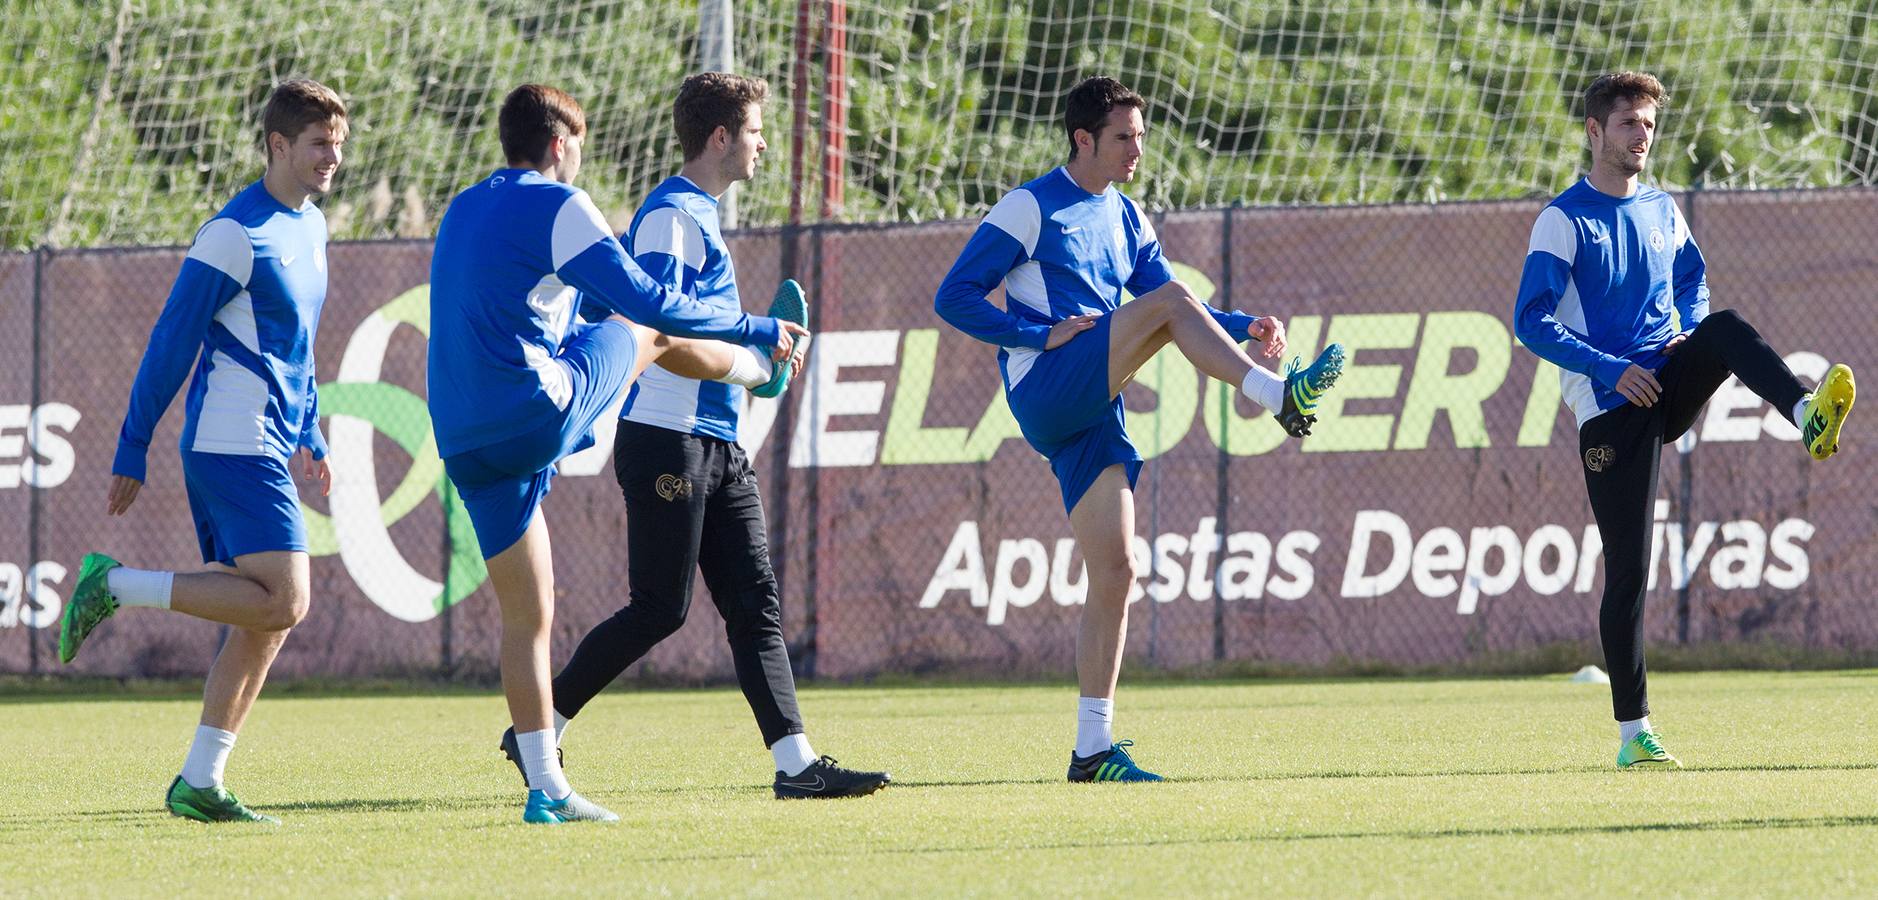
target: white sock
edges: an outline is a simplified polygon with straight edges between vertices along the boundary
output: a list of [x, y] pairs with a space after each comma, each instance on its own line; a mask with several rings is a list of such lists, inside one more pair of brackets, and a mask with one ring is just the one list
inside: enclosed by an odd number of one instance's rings
[[818, 759], [805, 735], [799, 733], [787, 735], [770, 746], [776, 769], [791, 777], [799, 774]]
[[1243, 380], [1240, 387], [1244, 394], [1269, 412], [1276, 413], [1282, 409], [1285, 383], [1284, 379], [1275, 373], [1258, 365], [1254, 364]]
[[538, 731], [517, 734], [518, 744], [530, 789], [544, 791], [550, 799], [561, 800], [573, 792], [556, 757], [552, 728]]
[[236, 733], [200, 724], [180, 774], [184, 781], [194, 788], [203, 789], [223, 784], [226, 763], [237, 737]]
[[107, 572], [107, 587], [120, 606], [170, 608], [174, 572], [157, 571], [118, 567]]
[[718, 380], [722, 382], [749, 388], [758, 387], [768, 382], [772, 376], [774, 364], [767, 352], [747, 346], [735, 346], [730, 372]]
[[555, 744], [558, 747], [561, 743], [566, 729], [571, 720], [564, 716], [557, 711], [553, 711], [553, 725]]
[[1075, 754], [1080, 757], [1087, 757], [1110, 749], [1113, 743], [1112, 721], [1113, 711], [1113, 699], [1081, 697], [1078, 704], [1078, 734]]
[[1652, 730], [1649, 718], [1646, 716], [1640, 719], [1624, 721], [1620, 721], [1620, 743], [1626, 744], [1640, 733]]
[[1791, 420], [1797, 427], [1804, 428], [1804, 415], [1806, 407], [1812, 399], [1814, 395], [1810, 393], [1802, 397], [1800, 401], [1794, 406], [1791, 412]]

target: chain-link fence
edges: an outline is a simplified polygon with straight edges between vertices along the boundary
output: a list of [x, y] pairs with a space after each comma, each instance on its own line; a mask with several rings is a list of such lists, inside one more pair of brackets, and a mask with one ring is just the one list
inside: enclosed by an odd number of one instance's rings
[[[1186, 211], [1156, 222], [1178, 271], [1221, 306], [1287, 318], [1293, 354], [1339, 340], [1354, 352], [1312, 438], [1291, 442], [1265, 415], [1170, 352], [1149, 363], [1127, 394], [1130, 433], [1149, 460], [1137, 489], [1141, 597], [1131, 608], [1128, 659], [1158, 668], [1237, 660], [1276, 665], [1448, 665], [1565, 642], [1593, 654], [1601, 577], [1572, 420], [1560, 403], [1556, 373], [1514, 342], [1509, 317], [1537, 201], [1423, 206]], [[1071, 669], [1083, 572], [1047, 465], [1022, 441], [1000, 395], [993, 350], [946, 327], [931, 313], [931, 295], [975, 223], [750, 231], [730, 237], [744, 294], [754, 302], [786, 273], [810, 286], [818, 333], [809, 368], [780, 402], [755, 401], [742, 425], [762, 481], [794, 658], [806, 673], [840, 679], [892, 672], [1054, 673]], [[308, 495], [316, 599], [276, 666], [284, 675], [494, 674], [499, 618], [463, 514], [444, 484], [423, 402], [429, 242], [336, 243], [316, 355], [336, 482], [330, 499]], [[53, 671], [57, 614], [85, 550], [107, 550], [133, 566], [191, 568], [197, 558], [175, 452], [182, 415], [173, 407], [152, 444], [149, 482], [127, 519], [102, 515], [111, 458], [135, 366], [183, 251], [166, 247], [0, 255], [0, 672]], [[1873, 458], [1855, 423], [1837, 458], [1811, 463], [1783, 419], [1731, 381], [1715, 396], [1679, 452], [1665, 453], [1647, 625], [1653, 642], [1770, 642], [1834, 654], [1878, 651], [1878, 507], [1866, 489]], [[1810, 384], [1831, 360], [1860, 365], [1877, 335], [1866, 312], [1878, 273], [1878, 191], [1847, 189], [1804, 192], [1696, 192], [1677, 195], [1709, 262], [1714, 308], [1740, 309]], [[554, 535], [558, 586], [554, 658], [627, 599], [623, 507], [608, 458], [612, 429], [599, 428], [600, 446], [566, 463], [545, 508]], [[74, 671], [125, 676], [204, 672], [218, 629], [183, 616], [131, 610], [101, 628]], [[721, 678], [731, 670], [714, 610], [697, 602], [693, 621], [633, 671], [647, 677]]]
[[1661, 75], [1672, 95], [1653, 176], [1669, 187], [1789, 188], [1878, 183], [1878, 12], [1868, 0], [1720, 0], [1479, 3], [1454, 0], [1139, 0], [1126, 4], [1072, 0], [742, 0], [722, 30], [734, 43], [734, 60], [704, 55], [707, 13], [734, 5], [633, 0], [419, 0], [303, 0], [292, 5], [178, 0], [10, 2], [0, 44], [0, 156], [18, 162], [0, 168], [0, 248], [182, 243], [260, 165], [258, 116], [270, 87], [288, 76], [314, 77], [339, 90], [351, 107], [351, 157], [324, 206], [335, 238], [429, 237], [453, 192], [491, 169], [499, 99], [518, 82], [537, 79], [566, 88], [584, 103], [591, 125], [583, 177], [620, 228], [673, 158], [668, 101], [687, 72], [724, 66], [768, 80], [776, 97], [765, 114], [777, 177], [741, 187], [742, 225], [776, 225], [818, 215], [846, 222], [938, 221], [981, 214], [1002, 192], [1053, 164], [1063, 150], [1063, 96], [1084, 76], [1113, 74], [1145, 95], [1158, 158], [1131, 190], [1151, 210], [1245, 203], [1360, 203], [1524, 198], [1570, 177], [1584, 155], [1581, 134], [1566, 125], [1593, 73], [1640, 67]]

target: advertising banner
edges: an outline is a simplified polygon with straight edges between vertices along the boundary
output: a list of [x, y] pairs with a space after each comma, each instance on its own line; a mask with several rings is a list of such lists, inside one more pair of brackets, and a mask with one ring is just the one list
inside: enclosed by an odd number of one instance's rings
[[[1509, 320], [1537, 202], [1179, 212], [1156, 221], [1178, 273], [1217, 306], [1285, 318], [1291, 358], [1339, 340], [1352, 354], [1309, 439], [1288, 440], [1268, 414], [1165, 350], [1125, 393], [1129, 432], [1148, 462], [1135, 488], [1137, 585], [1130, 615], [1129, 660], [1162, 668], [1236, 660], [1303, 666], [1339, 664], [1440, 665], [1568, 641], [1595, 647], [1601, 547], [1584, 495], [1585, 466], [1555, 370], [1516, 344]], [[1070, 671], [1085, 576], [1054, 479], [1019, 433], [1000, 393], [994, 349], [951, 330], [932, 313], [932, 294], [976, 223], [744, 233], [730, 239], [744, 296], [755, 311], [784, 270], [806, 274], [817, 332], [809, 365], [781, 401], [751, 401], [742, 430], [762, 482], [793, 655], [807, 674], [839, 678], [925, 672], [1016, 674]], [[429, 242], [334, 244], [316, 356], [335, 483], [330, 497], [303, 490], [313, 548], [314, 604], [275, 665], [281, 675], [494, 674], [500, 620], [467, 519], [444, 478], [423, 402]], [[132, 566], [191, 569], [199, 561], [176, 457], [181, 402], [174, 403], [151, 447], [149, 480], [128, 517], [104, 516], [110, 461], [141, 350], [183, 254], [168, 248], [0, 256], [0, 672], [55, 671], [56, 616], [86, 550], [103, 549]], [[1775, 642], [1836, 652], [1878, 649], [1878, 510], [1867, 488], [1874, 458], [1852, 432], [1839, 457], [1812, 463], [1784, 418], [1731, 379], [1662, 463], [1646, 626], [1652, 642]], [[1739, 309], [1810, 385], [1833, 360], [1860, 366], [1877, 336], [1867, 308], [1878, 277], [1878, 192], [1854, 191], [1681, 194], [1679, 201], [1708, 262], [1713, 309]], [[545, 508], [556, 555], [555, 663], [587, 629], [628, 602], [623, 505], [612, 473], [610, 424], [594, 448], [564, 462]], [[119, 675], [194, 675], [207, 669], [221, 632], [184, 616], [133, 610], [100, 628], [73, 672]], [[721, 622], [700, 588], [691, 623], [652, 652], [633, 674], [690, 679], [728, 676]]]

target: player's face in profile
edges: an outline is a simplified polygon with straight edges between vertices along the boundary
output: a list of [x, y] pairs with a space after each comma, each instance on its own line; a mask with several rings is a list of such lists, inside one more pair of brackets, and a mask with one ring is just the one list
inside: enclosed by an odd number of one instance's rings
[[1656, 129], [1656, 104], [1646, 99], [1634, 104], [1628, 100], [1620, 99], [1608, 116], [1596, 140], [1597, 146], [1594, 161], [1607, 165], [1626, 175], [1640, 174], [1645, 167]]
[[735, 182], [753, 178], [758, 157], [768, 148], [763, 136], [764, 125], [760, 105], [750, 104], [746, 111], [745, 119], [740, 132], [732, 134], [727, 154], [725, 175]]
[[281, 141], [281, 135], [270, 136], [270, 141], [279, 141], [285, 145], [284, 157], [279, 151], [274, 154], [277, 164], [284, 164], [301, 188], [311, 195], [321, 195], [331, 190], [336, 172], [343, 159], [343, 146], [349, 136], [346, 120], [333, 120], [328, 122], [309, 125], [291, 142]]
[[1139, 110], [1131, 107], [1117, 107], [1109, 113], [1094, 146], [1094, 159], [1103, 175], [1111, 182], [1124, 183], [1131, 181], [1135, 175], [1138, 163], [1142, 155], [1145, 136], [1145, 125]]

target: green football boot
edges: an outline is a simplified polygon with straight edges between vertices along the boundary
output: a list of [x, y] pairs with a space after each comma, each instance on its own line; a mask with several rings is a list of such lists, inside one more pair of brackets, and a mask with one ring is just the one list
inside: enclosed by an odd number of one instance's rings
[[1073, 783], [1116, 782], [1160, 782], [1164, 780], [1162, 776], [1142, 769], [1133, 761], [1126, 748], [1133, 745], [1132, 739], [1112, 743], [1110, 749], [1085, 757], [1072, 753], [1067, 780]]
[[1293, 437], [1302, 438], [1309, 435], [1311, 426], [1317, 421], [1316, 414], [1319, 400], [1336, 383], [1342, 372], [1346, 355], [1345, 347], [1340, 342], [1328, 345], [1308, 367], [1303, 366], [1299, 358], [1294, 357], [1286, 368], [1282, 408], [1274, 412], [1274, 416], [1286, 433]]
[[120, 567], [121, 563], [101, 553], [90, 553], [83, 558], [75, 588], [61, 618], [59, 642], [59, 656], [62, 663], [71, 663], [83, 643], [97, 625], [116, 611], [119, 605], [108, 589], [107, 576], [110, 570]]
[[[794, 279], [786, 279], [779, 285], [768, 312], [769, 316], [808, 328], [809, 316], [806, 296], [801, 286]], [[793, 365], [788, 359], [775, 364], [771, 380], [750, 390], [753, 395], [760, 398], [774, 398], [780, 396], [786, 389], [793, 373]]]
[[1852, 371], [1843, 363], [1831, 367], [1814, 394], [1810, 395], [1802, 415], [1801, 425], [1803, 443], [1809, 454], [1816, 460], [1825, 460], [1837, 452], [1839, 437], [1846, 417], [1855, 400], [1855, 386]]
[[1617, 765], [1621, 770], [1640, 766], [1650, 768], [1681, 768], [1681, 763], [1662, 746], [1657, 735], [1653, 732], [1645, 731], [1638, 734], [1620, 748], [1617, 757]]
[[233, 793], [220, 786], [199, 789], [191, 786], [178, 775], [172, 783], [166, 795], [166, 806], [171, 815], [202, 822], [252, 822], [270, 824], [281, 824], [277, 818], [257, 813], [243, 805]]

